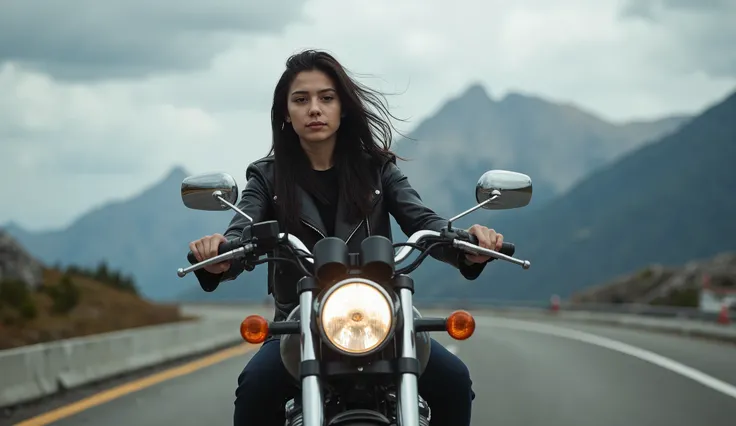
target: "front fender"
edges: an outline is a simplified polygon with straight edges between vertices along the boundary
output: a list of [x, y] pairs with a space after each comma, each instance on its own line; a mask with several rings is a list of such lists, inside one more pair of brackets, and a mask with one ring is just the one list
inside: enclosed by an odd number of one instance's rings
[[387, 417], [380, 413], [369, 409], [353, 409], [335, 415], [327, 424], [329, 426], [390, 426], [392, 423]]

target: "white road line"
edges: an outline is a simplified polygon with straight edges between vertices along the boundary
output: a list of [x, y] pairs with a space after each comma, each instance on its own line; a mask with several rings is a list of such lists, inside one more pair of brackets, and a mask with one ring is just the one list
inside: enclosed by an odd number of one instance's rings
[[576, 330], [533, 322], [504, 318], [476, 317], [476, 322], [487, 327], [498, 327], [540, 333], [575, 340], [605, 348], [635, 357], [691, 379], [705, 386], [736, 399], [736, 387], [700, 371], [650, 351], [615, 340]]

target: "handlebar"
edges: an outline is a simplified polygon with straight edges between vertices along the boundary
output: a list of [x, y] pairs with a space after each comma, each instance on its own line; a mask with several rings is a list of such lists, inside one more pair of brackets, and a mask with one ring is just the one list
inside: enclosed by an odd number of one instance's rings
[[[455, 230], [454, 232], [464, 239], [469, 243], [476, 246], [479, 246], [479, 241], [477, 237], [473, 234], [468, 233], [467, 231], [461, 230]], [[514, 255], [515, 251], [515, 244], [508, 242], [503, 242], [501, 248], [498, 252], [505, 255], [510, 257]]]
[[[484, 248], [478, 245], [477, 237], [463, 230], [453, 230], [457, 237], [452, 239], [451, 246], [470, 254], [490, 256], [495, 259], [503, 260], [520, 265], [524, 269], [529, 269], [530, 261], [517, 259], [512, 257], [515, 252], [515, 245], [508, 242], [503, 242], [501, 250], [497, 251]], [[236, 258], [240, 258], [252, 253], [257, 249], [256, 245], [249, 243], [242, 244], [237, 238], [220, 244], [217, 256], [192, 265], [190, 267], [178, 269], [177, 274], [181, 278], [189, 273], [207, 266]], [[422, 230], [414, 233], [407, 239], [407, 244], [417, 244], [428, 238], [439, 238], [443, 236], [440, 232], [431, 230]], [[295, 249], [311, 256], [311, 252], [298, 237], [290, 234], [278, 233], [279, 240], [285, 240]], [[409, 246], [402, 246], [394, 258], [394, 263], [398, 265], [404, 261], [416, 248]], [[196, 259], [190, 250], [187, 257], [190, 263], [195, 263]], [[305, 257], [306, 262], [314, 263], [313, 258]]]
[[[240, 247], [241, 243], [236, 239], [230, 240], [220, 244], [218, 248], [218, 256], [223, 254], [231, 251], [236, 250]], [[188, 251], [187, 260], [192, 264], [198, 262], [192, 251]]]
[[[494, 258], [509, 261], [521, 265], [524, 269], [528, 269], [531, 264], [527, 261], [522, 261], [511, 257], [515, 252], [515, 244], [508, 242], [504, 242], [500, 251], [486, 249], [478, 245], [479, 242], [476, 236], [460, 229], [453, 231], [458, 235], [459, 239], [454, 239], [452, 245], [468, 253], [490, 256]], [[442, 233], [432, 230], [422, 230], [414, 233], [406, 242], [416, 244], [429, 237], [440, 237]], [[409, 246], [403, 246], [395, 256], [395, 263], [399, 264], [405, 260], [415, 249]]]

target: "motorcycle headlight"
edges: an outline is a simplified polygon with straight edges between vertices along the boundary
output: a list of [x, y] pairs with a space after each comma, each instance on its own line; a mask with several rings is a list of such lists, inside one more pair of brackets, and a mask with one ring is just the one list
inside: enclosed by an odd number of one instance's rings
[[370, 281], [358, 279], [349, 279], [342, 283], [338, 283], [326, 294], [321, 306], [320, 319], [321, 327], [327, 340], [339, 350], [351, 354], [363, 354], [368, 353], [380, 346], [388, 337], [392, 329], [393, 323], [393, 307], [387, 293]]

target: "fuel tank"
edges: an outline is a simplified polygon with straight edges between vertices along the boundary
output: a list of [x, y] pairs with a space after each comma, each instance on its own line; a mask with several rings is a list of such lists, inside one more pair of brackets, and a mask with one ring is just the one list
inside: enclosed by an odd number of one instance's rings
[[[298, 380], [299, 376], [300, 352], [300, 334], [292, 334], [290, 335], [284, 335], [280, 336], [280, 352], [283, 364], [292, 377]], [[416, 346], [417, 356], [420, 366], [420, 376], [425, 370], [430, 356], [431, 342], [429, 332], [416, 333]], [[300, 308], [298, 305], [288, 316], [287, 321], [298, 320], [300, 315]], [[422, 318], [421, 314], [417, 308], [413, 306], [413, 314], [415, 319]]]

